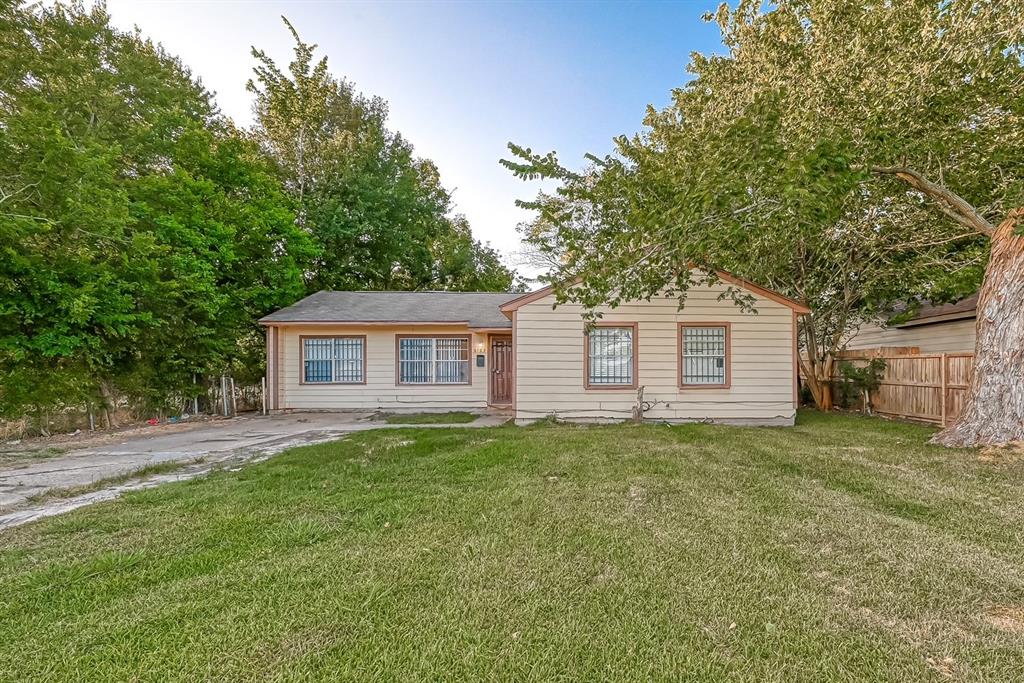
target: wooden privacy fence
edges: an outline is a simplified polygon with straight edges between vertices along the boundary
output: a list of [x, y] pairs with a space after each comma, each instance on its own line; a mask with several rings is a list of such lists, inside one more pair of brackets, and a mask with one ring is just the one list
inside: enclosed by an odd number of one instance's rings
[[873, 411], [882, 415], [929, 422], [945, 426], [955, 419], [962, 408], [966, 391], [970, 382], [974, 364], [974, 353], [922, 354], [894, 354], [872, 353], [868, 351], [845, 355], [842, 359], [859, 365], [866, 363], [871, 358], [882, 358], [887, 363], [879, 390], [872, 397]]

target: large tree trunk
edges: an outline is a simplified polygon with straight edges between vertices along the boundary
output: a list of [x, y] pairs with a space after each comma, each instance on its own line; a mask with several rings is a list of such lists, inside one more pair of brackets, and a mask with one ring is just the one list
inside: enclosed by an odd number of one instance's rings
[[1024, 237], [1014, 234], [1016, 222], [1024, 217], [1024, 209], [1015, 209], [998, 227], [992, 237], [991, 252], [977, 306], [975, 361], [973, 375], [963, 408], [955, 423], [934, 437], [932, 442], [953, 447], [963, 447], [1000, 444], [1024, 439]]

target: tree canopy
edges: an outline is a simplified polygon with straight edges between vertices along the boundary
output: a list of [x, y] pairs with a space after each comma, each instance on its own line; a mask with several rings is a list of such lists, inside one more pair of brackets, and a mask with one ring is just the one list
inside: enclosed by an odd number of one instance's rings
[[385, 126], [386, 106], [379, 99], [365, 98], [327, 72], [325, 60], [311, 66], [312, 47], [300, 43], [288, 77], [257, 51], [256, 129], [240, 130], [218, 110], [211, 95], [180, 61], [138, 33], [115, 29], [102, 5], [0, 5], [0, 415], [78, 405], [111, 406], [119, 396], [147, 410], [170, 409], [202, 390], [202, 378], [227, 372], [252, 382], [262, 374], [263, 336], [255, 320], [320, 288], [371, 289], [508, 289], [514, 278], [493, 249], [473, 239], [466, 219], [458, 215], [433, 163], [415, 157], [411, 145]]
[[560, 287], [561, 297], [594, 305], [650, 295], [667, 286], [685, 295], [692, 263], [709, 272], [722, 268], [806, 301], [813, 310], [802, 326], [806, 378], [826, 394], [834, 355], [862, 322], [883, 318], [896, 301], [945, 300], [973, 291], [980, 284], [988, 255], [987, 229], [1012, 207], [1021, 205], [1024, 190], [1021, 41], [1021, 3], [928, 1], [847, 3], [839, 0], [804, 0], [774, 4], [741, 1], [734, 10], [725, 5], [705, 19], [719, 24], [726, 54], [691, 56], [691, 80], [673, 91], [669, 107], [647, 110], [642, 134], [618, 138], [614, 155], [590, 159], [582, 171], [569, 170], [555, 157], [510, 144], [515, 159], [504, 162], [519, 177], [552, 177], [563, 181], [558, 191], [522, 204], [538, 211], [525, 236], [557, 266], [554, 281], [580, 285]]
[[5, 9], [2, 24], [0, 108], [0, 239], [3, 251], [0, 268], [0, 400], [10, 412], [26, 404], [59, 405], [92, 400], [114, 388], [158, 407], [176, 392], [191, 391], [194, 374], [224, 370], [241, 354], [240, 344], [253, 331], [253, 318], [302, 295], [302, 265], [311, 242], [295, 225], [290, 202], [257, 147], [242, 136], [216, 110], [208, 94], [176, 59], [139, 35], [113, 30], [104, 9], [57, 5], [51, 8]]
[[508, 290], [515, 279], [494, 250], [474, 240], [465, 217], [455, 215], [451, 194], [443, 186], [435, 163], [415, 156], [412, 145], [398, 133], [387, 129], [387, 105], [380, 99], [361, 95], [349, 81], [332, 77], [325, 57], [314, 62], [315, 46], [303, 42], [292, 25], [284, 20], [295, 40], [294, 59], [283, 70], [261, 50], [252, 49], [257, 65], [247, 88], [254, 94], [257, 123], [254, 132], [264, 150], [276, 160], [285, 183], [297, 202], [300, 225], [311, 235], [319, 249], [307, 275], [310, 289], [413, 289]]

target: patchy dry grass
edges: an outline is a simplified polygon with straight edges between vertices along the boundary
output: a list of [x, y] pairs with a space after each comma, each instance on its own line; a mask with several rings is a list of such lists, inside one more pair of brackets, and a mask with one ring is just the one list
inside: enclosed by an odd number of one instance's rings
[[128, 482], [134, 480], [175, 471], [189, 465], [202, 462], [202, 457], [186, 461], [171, 461], [152, 464], [121, 474], [96, 480], [90, 483], [77, 486], [50, 489], [42, 493], [29, 496], [25, 502], [36, 503], [48, 500], [71, 498]]
[[469, 412], [459, 411], [435, 413], [428, 412], [418, 413], [390, 414], [385, 417], [385, 422], [392, 424], [412, 425], [429, 424], [462, 424], [472, 422], [479, 416]]
[[813, 681], [1020, 680], [1024, 665], [1023, 463], [982, 461], [978, 453], [927, 447], [927, 428], [854, 417], [805, 415], [796, 429], [744, 429], [703, 425], [396, 430], [361, 433], [341, 442], [298, 448], [259, 465], [154, 489], [0, 534], [0, 678], [11, 680], [688, 680]]
[[48, 447], [29, 450], [18, 450], [15, 448], [8, 448], [0, 447], [0, 466], [15, 465], [29, 466], [37, 461], [56, 457], [67, 452], [68, 448], [54, 447]]

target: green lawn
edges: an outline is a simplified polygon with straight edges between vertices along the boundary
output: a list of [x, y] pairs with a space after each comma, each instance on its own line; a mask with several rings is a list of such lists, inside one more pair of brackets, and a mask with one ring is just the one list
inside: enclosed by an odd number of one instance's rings
[[359, 433], [342, 442], [300, 448], [240, 471], [164, 486], [0, 534], [0, 680], [354, 680], [729, 680], [774, 681], [934, 680], [1021, 681], [1024, 666], [1024, 461], [924, 446], [929, 429], [856, 417], [804, 415], [796, 429], [642, 426], [392, 430]]
[[385, 416], [385, 422], [392, 424], [401, 424], [405, 425], [418, 424], [459, 424], [473, 422], [479, 416], [469, 412], [455, 411], [457, 412], [430, 413], [392, 414]]

